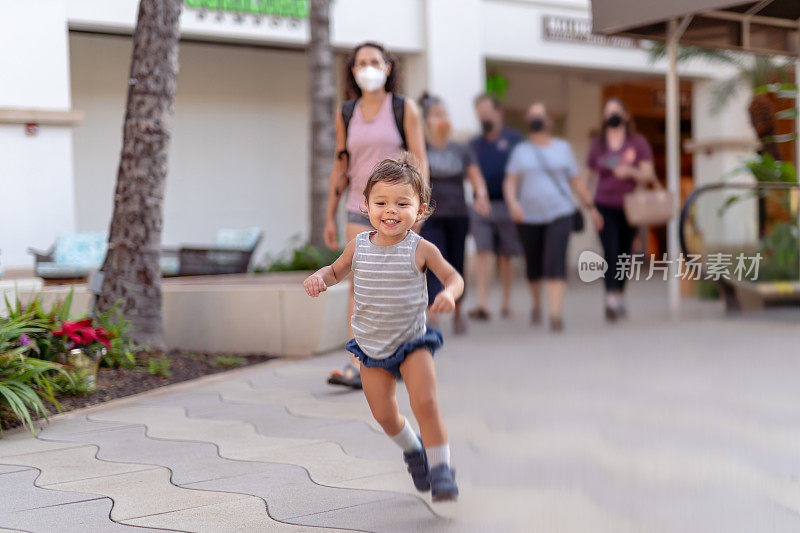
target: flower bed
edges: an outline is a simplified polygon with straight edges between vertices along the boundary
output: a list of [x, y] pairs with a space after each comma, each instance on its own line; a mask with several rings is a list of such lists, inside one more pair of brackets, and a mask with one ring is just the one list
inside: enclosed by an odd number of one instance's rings
[[263, 354], [244, 357], [225, 355], [211, 355], [175, 351], [167, 353], [151, 352], [145, 347], [136, 345], [129, 339], [130, 325], [115, 305], [108, 313], [69, 321], [73, 294], [71, 290], [63, 301], [57, 302], [47, 309], [38, 295], [24, 302], [17, 298], [13, 303], [5, 298], [5, 311], [0, 318], [0, 429], [24, 425], [33, 431], [35, 420], [46, 417], [53, 412], [77, 408], [140, 392], [167, 384], [267, 360], [272, 357]]
[[[153, 369], [143, 364], [136, 368], [111, 368], [103, 367], [98, 370], [95, 390], [86, 392], [68, 393], [64, 392], [56, 393], [55, 397], [60, 405], [60, 409], [50, 402], [44, 402], [51, 412], [58, 411], [65, 412], [97, 404], [179, 382], [267, 361], [275, 357], [267, 355], [250, 355], [239, 357], [227, 355], [199, 354], [189, 352], [171, 351], [165, 354], [151, 354], [149, 360], [170, 362], [154, 365]], [[17, 418], [9, 415], [7, 410], [0, 409], [0, 427], [4, 430], [21, 426], [22, 422]]]

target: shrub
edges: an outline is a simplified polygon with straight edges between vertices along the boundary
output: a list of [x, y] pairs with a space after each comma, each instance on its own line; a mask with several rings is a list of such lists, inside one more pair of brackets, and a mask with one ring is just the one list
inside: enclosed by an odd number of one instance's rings
[[60, 410], [60, 405], [55, 398], [54, 393], [56, 389], [54, 382], [59, 374], [67, 374], [58, 364], [28, 356], [34, 348], [33, 342], [23, 340], [29, 335], [36, 335], [41, 326], [37, 324], [31, 325], [29, 315], [20, 315], [13, 318], [0, 319], [0, 405], [6, 408], [19, 421], [33, 432], [33, 416], [47, 417], [48, 413], [43, 400], [48, 400]]
[[214, 367], [236, 367], [244, 365], [246, 361], [244, 358], [232, 354], [215, 357], [212, 363]]
[[341, 255], [342, 250], [333, 251], [326, 248], [318, 248], [307, 243], [303, 244], [299, 244], [299, 236], [296, 236], [291, 239], [289, 247], [285, 250], [276, 255], [267, 254], [261, 264], [254, 270], [257, 272], [274, 272], [291, 271], [316, 270], [332, 263]]
[[136, 363], [135, 352], [142, 348], [131, 341], [130, 334], [132, 327], [131, 322], [125, 319], [120, 309], [122, 301], [118, 301], [105, 313], [97, 313], [94, 321], [111, 334], [110, 343], [107, 349], [107, 353], [101, 361], [101, 365], [116, 368], [122, 367], [128, 369], [135, 369]]
[[162, 357], [158, 357], [150, 358], [148, 362], [148, 370], [151, 374], [163, 377], [168, 377], [172, 374], [169, 368], [172, 362], [172, 360], [168, 357], [164, 356]]

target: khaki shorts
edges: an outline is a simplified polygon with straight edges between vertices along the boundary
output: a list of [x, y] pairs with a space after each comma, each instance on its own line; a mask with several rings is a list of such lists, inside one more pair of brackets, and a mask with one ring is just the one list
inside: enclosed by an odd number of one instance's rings
[[470, 230], [475, 240], [478, 252], [489, 251], [499, 255], [508, 256], [522, 255], [523, 251], [516, 226], [511, 220], [505, 202], [501, 200], [492, 200], [491, 205], [491, 211], [488, 217], [483, 217], [472, 210], [471, 217], [471, 226]]

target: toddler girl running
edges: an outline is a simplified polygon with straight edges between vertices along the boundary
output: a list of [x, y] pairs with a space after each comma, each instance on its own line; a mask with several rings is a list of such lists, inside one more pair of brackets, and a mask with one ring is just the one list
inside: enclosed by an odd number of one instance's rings
[[[442, 344], [442, 332], [426, 326], [426, 310], [428, 303], [425, 272], [428, 268], [442, 281], [444, 288], [436, 297], [431, 307], [432, 312], [451, 312], [464, 287], [463, 278], [443, 257], [438, 248], [412, 231], [412, 226], [429, 214], [430, 188], [407, 155], [397, 159], [386, 159], [375, 167], [364, 189], [367, 214], [375, 231], [362, 232], [347, 244], [343, 253], [332, 265], [323, 267], [303, 282], [309, 296], [316, 297], [328, 287], [346, 279], [350, 271], [354, 272], [355, 304], [351, 324], [354, 336], [345, 347], [360, 360], [363, 389], [373, 415], [386, 433], [401, 449], [416, 488], [420, 491], [431, 490], [433, 501], [454, 500], [458, 494], [454, 470], [450, 468], [448, 438], [438, 407], [433, 354]], [[412, 409], [421, 431], [421, 438], [414, 433], [407, 421], [400, 415], [395, 395], [396, 378], [402, 377], [407, 388]]]

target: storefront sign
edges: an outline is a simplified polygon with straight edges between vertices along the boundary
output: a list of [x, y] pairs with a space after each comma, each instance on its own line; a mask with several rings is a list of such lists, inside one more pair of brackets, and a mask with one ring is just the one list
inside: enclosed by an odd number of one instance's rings
[[543, 39], [549, 41], [586, 43], [594, 45], [624, 48], [640, 48], [639, 40], [623, 37], [610, 37], [592, 34], [592, 24], [590, 19], [583, 18], [544, 15], [543, 20]]
[[248, 14], [272, 17], [279, 17], [293, 19], [306, 19], [309, 15], [309, 0], [184, 0], [186, 7], [196, 9], [220, 12], [227, 12], [241, 15]]

